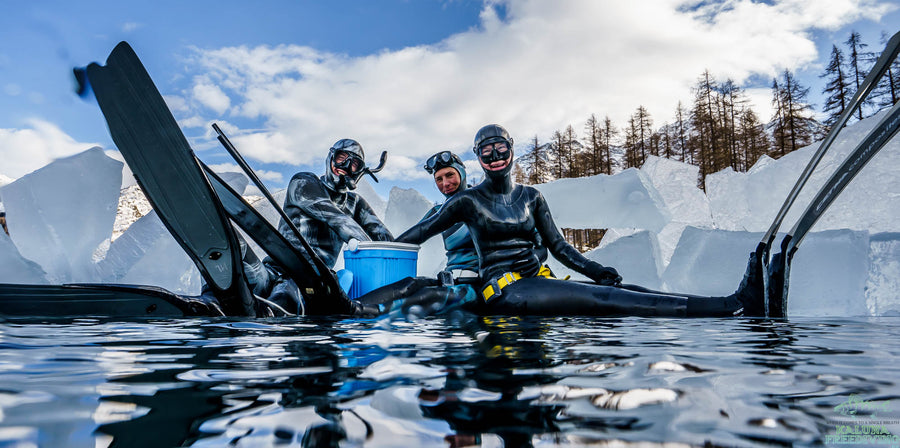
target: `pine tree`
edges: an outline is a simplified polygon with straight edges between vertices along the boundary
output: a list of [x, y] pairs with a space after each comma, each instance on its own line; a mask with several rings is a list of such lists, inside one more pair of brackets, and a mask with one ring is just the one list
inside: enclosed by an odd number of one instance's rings
[[554, 174], [556, 179], [561, 179], [566, 177], [566, 171], [568, 154], [568, 146], [564, 135], [561, 131], [557, 130], [553, 133], [550, 149], [551, 158], [554, 162]]
[[612, 152], [613, 144], [613, 139], [619, 134], [619, 130], [613, 125], [611, 120], [608, 115], [604, 119], [602, 129], [603, 147], [605, 151], [604, 158], [603, 173], [609, 175], [613, 174], [613, 169], [618, 165], [614, 161]]
[[675, 154], [673, 133], [672, 126], [666, 122], [659, 130], [660, 149], [659, 154], [662, 157], [669, 159], [674, 159], [674, 154]]
[[768, 137], [765, 131], [765, 127], [760, 121], [753, 109], [747, 108], [741, 112], [739, 120], [739, 137], [742, 163], [740, 167], [735, 169], [739, 171], [747, 171], [751, 166], [757, 162], [759, 158], [767, 153], [770, 146]]
[[[892, 62], [890, 67], [882, 78], [876, 90], [875, 95], [878, 99], [877, 103], [878, 107], [888, 107], [893, 105], [900, 101], [900, 59], [896, 59]], [[890, 37], [887, 33], [882, 32], [881, 43], [886, 44]]]
[[688, 138], [690, 130], [690, 124], [687, 112], [680, 100], [676, 108], [674, 128], [674, 142], [673, 144], [675, 152], [679, 155], [679, 161], [686, 163], [693, 163], [693, 158], [691, 152], [689, 151]]
[[517, 160], [514, 164], [513, 171], [512, 171], [514, 182], [522, 184], [528, 184], [528, 176], [526, 172], [521, 165]]
[[785, 70], [782, 75], [781, 89], [777, 93], [780, 97], [784, 141], [783, 144], [785, 153], [794, 151], [811, 143], [818, 124], [811, 114], [811, 107], [806, 101], [809, 89], [800, 85], [789, 71]]
[[568, 125], [563, 135], [567, 149], [567, 160], [566, 177], [572, 178], [577, 177], [582, 177], [584, 174], [582, 159], [583, 159], [583, 148], [581, 144], [578, 140], [578, 136], [571, 125]]
[[635, 117], [632, 115], [629, 119], [627, 128], [625, 130], [624, 155], [624, 168], [639, 167], [639, 153], [638, 142], [640, 137], [637, 128]]
[[593, 113], [587, 120], [584, 127], [584, 143], [587, 154], [586, 175], [593, 175], [602, 173], [605, 162], [604, 159], [607, 150], [604, 146], [603, 129], [601, 123]]
[[823, 74], [819, 76], [828, 79], [827, 83], [822, 92], [826, 97], [825, 104], [823, 108], [823, 112], [829, 114], [824, 123], [829, 130], [844, 111], [851, 97], [851, 94], [848, 89], [849, 83], [844, 71], [844, 61], [843, 54], [837, 46], [833, 45], [830, 61]]
[[[856, 31], [852, 31], [850, 37], [845, 43], [850, 51], [849, 54], [849, 75], [851, 79], [851, 83], [854, 87], [854, 93], [859, 91], [862, 82], [867, 75], [867, 70], [862, 67], [863, 49], [868, 46], [862, 42], [860, 34]], [[867, 98], [859, 106], [857, 110], [857, 116], [860, 121], [864, 118], [864, 114], [863, 109], [868, 107], [871, 103], [871, 99]]]
[[531, 141], [525, 153], [519, 160], [526, 174], [526, 180], [520, 183], [533, 184], [544, 183], [548, 177], [548, 164], [546, 150], [546, 146], [540, 143], [536, 134]]
[[644, 106], [640, 105], [633, 115], [634, 123], [636, 127], [636, 152], [635, 167], [641, 167], [649, 155], [658, 155], [658, 151], [654, 154], [653, 142], [651, 137], [653, 136], [652, 124], [652, 119]]
[[705, 185], [705, 177], [715, 171], [715, 157], [720, 151], [720, 130], [719, 130], [716, 110], [718, 103], [716, 96], [717, 85], [707, 69], [699, 79], [697, 84], [694, 88], [694, 103], [691, 113], [691, 120], [696, 133], [692, 142], [696, 145], [695, 163], [700, 169], [700, 185]]
[[738, 172], [743, 164], [738, 147], [738, 129], [737, 120], [746, 103], [742, 90], [730, 78], [717, 88], [720, 95], [720, 120], [718, 125], [722, 139], [721, 145], [722, 151], [714, 158], [715, 162], [713, 169], [717, 171], [729, 166]]
[[773, 148], [772, 155], [777, 158], [783, 156], [789, 152], [789, 146], [785, 122], [785, 107], [783, 103], [782, 90], [777, 80], [773, 78], [772, 91], [773, 95], [772, 104], [774, 112], [773, 118], [768, 125], [772, 129]]

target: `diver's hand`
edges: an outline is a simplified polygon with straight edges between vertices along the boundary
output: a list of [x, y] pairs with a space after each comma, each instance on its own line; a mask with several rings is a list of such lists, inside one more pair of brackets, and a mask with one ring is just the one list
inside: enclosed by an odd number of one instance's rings
[[589, 278], [598, 284], [606, 286], [615, 286], [621, 284], [622, 278], [618, 273], [616, 269], [611, 267], [605, 267], [597, 263], [593, 263], [588, 274]]

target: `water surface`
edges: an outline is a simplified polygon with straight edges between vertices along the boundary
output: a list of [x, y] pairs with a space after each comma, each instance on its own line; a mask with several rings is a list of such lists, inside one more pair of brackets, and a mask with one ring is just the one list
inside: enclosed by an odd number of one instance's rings
[[804, 319], [773, 321], [744, 319], [574, 318], [477, 318], [458, 315], [413, 321], [283, 319], [271, 320], [200, 319], [118, 321], [98, 319], [0, 322], [0, 446], [22, 447], [311, 446], [389, 447], [508, 446], [702, 446], [900, 446], [900, 386], [900, 318]]

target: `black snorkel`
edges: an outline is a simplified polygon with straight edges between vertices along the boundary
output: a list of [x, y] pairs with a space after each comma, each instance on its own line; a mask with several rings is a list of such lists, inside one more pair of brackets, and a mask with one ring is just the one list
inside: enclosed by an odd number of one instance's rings
[[356, 176], [355, 181], [358, 181], [363, 175], [367, 174], [371, 176], [375, 182], [379, 182], [379, 179], [374, 175], [384, 169], [387, 159], [387, 151], [383, 151], [380, 157], [379, 165], [375, 168], [364, 167]]

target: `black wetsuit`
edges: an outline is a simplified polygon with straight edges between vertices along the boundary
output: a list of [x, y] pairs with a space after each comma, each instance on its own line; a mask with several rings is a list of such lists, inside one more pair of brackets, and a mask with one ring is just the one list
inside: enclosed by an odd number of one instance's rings
[[[308, 172], [294, 174], [289, 184], [284, 204], [284, 211], [300, 231], [303, 237], [329, 267], [333, 267], [344, 243], [354, 238], [361, 241], [393, 241], [393, 236], [378, 218], [366, 201], [357, 194], [350, 191], [336, 191], [326, 180]], [[279, 230], [294, 246], [301, 246], [286, 222], [280, 221]]]
[[[391, 241], [394, 237], [378, 218], [364, 199], [346, 187], [339, 188], [327, 179], [317, 177], [314, 173], [302, 172], [294, 175], [289, 184], [283, 209], [306, 241], [329, 268], [333, 267], [344, 243], [353, 238], [362, 241]], [[349, 314], [355, 311], [349, 302], [345, 303], [339, 301], [334, 304], [305, 304], [294, 281], [283, 274], [282, 269], [269, 258], [260, 261], [251, 251], [246, 249], [242, 240], [244, 270], [253, 293], [268, 300], [270, 307], [277, 307], [277, 314], [302, 314], [309, 312], [321, 313], [325, 310]], [[299, 248], [303, 246], [285, 221], [281, 219], [278, 229], [290, 243]]]
[[489, 171], [483, 183], [456, 195], [447, 202], [438, 213], [407, 230], [395, 241], [419, 244], [459, 222], [467, 224], [480, 258], [480, 276], [485, 282], [478, 291], [489, 285], [499, 289], [493, 282], [505, 274], [515, 272], [523, 278], [505, 287], [483, 304], [481, 312], [489, 314], [534, 315], [623, 315], [662, 316], [730, 316], [740, 312], [743, 305], [734, 295], [726, 297], [700, 297], [653, 292], [639, 287], [626, 288], [559, 280], [536, 276], [541, 266], [534, 239], [535, 229], [551, 253], [566, 266], [589, 277], [596, 282], [608, 282], [611, 270], [589, 260], [567, 243], [557, 229], [544, 197], [533, 187], [513, 184], [507, 171], [498, 175]]

